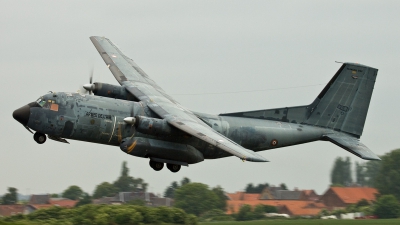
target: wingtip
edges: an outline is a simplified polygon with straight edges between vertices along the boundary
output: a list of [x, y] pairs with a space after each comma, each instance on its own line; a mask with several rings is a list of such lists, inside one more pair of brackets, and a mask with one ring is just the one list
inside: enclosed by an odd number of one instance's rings
[[268, 160], [261, 156], [257, 156], [259, 157], [249, 157], [243, 160], [246, 160], [244, 161], [259, 162], [269, 162]]
[[360, 157], [366, 160], [370, 160], [381, 161], [381, 158], [377, 156], [373, 157]]

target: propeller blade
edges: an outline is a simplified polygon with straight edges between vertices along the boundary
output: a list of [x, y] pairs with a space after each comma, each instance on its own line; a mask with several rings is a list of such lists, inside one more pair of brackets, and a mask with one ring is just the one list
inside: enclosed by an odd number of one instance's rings
[[[86, 94], [89, 93], [89, 95], [92, 95], [93, 89], [94, 91], [95, 85], [93, 83], [93, 78], [94, 70], [93, 65], [89, 75], [89, 83], [83, 85], [78, 92], [82, 94]], [[83, 91], [82, 89], [83, 87]]]
[[90, 79], [88, 80], [90, 80], [90, 84], [92, 84], [94, 71], [94, 69], [93, 65], [91, 71], [90, 75]]
[[82, 86], [81, 85], [77, 91], [78, 93], [82, 95], [86, 95], [88, 91], [85, 87], [85, 85]]
[[131, 125], [131, 133], [134, 126], [135, 123], [137, 122], [135, 117], [134, 116], [134, 110], [133, 105], [132, 105], [130, 113], [130, 116], [133, 118], [135, 118], [135, 120], [134, 124]]
[[93, 81], [94, 71], [94, 66], [92, 66], [90, 77], [89, 82], [90, 80], [91, 88], [89, 91], [89, 93], [91, 96], [94, 89]]
[[29, 132], [33, 134], [33, 133], [30, 129], [29, 127], [25, 126], [24, 126]]

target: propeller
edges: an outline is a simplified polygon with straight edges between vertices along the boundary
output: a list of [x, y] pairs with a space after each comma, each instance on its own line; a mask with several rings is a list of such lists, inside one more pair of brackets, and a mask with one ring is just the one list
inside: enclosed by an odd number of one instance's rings
[[89, 82], [89, 83], [83, 85], [83, 87], [82, 85], [78, 91], [79, 93], [84, 94], [90, 93], [88, 94], [91, 95], [93, 94], [93, 89], [94, 91], [95, 85], [93, 83], [93, 79], [94, 69], [93, 66], [90, 73]]

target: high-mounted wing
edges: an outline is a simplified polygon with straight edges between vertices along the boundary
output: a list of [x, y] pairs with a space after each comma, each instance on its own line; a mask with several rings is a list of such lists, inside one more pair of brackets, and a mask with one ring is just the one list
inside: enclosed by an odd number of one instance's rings
[[185, 108], [168, 95], [131, 59], [125, 55], [108, 39], [103, 37], [94, 36], [90, 38], [99, 53], [118, 82], [128, 91], [145, 104], [158, 115], [164, 119], [171, 125], [216, 147], [238, 157], [243, 160], [258, 162], [267, 162], [267, 160], [260, 155], [250, 150], [246, 149], [215, 131], [199, 119], [189, 110]]

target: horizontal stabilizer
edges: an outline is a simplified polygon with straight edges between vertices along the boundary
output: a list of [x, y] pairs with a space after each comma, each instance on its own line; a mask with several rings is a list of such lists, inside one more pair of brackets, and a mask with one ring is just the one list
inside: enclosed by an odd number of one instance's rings
[[324, 139], [329, 141], [335, 144], [352, 153], [363, 159], [370, 160], [381, 160], [380, 158], [367, 147], [356, 138], [344, 134], [340, 134], [336, 134], [324, 135]]

